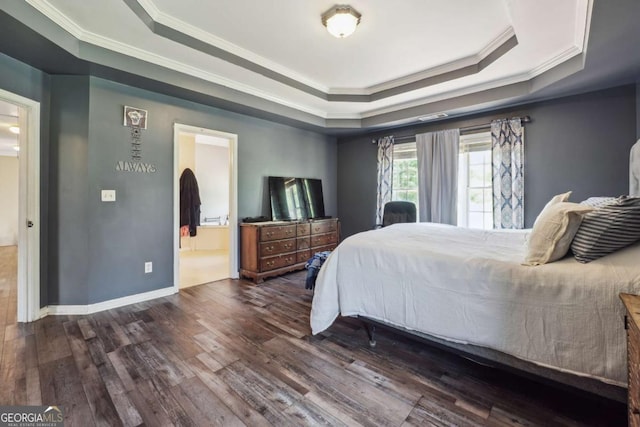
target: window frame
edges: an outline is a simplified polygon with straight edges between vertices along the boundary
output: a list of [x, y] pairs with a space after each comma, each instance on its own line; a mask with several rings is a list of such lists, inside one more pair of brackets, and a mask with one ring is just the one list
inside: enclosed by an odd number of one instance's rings
[[[483, 216], [483, 225], [481, 229], [493, 229], [493, 198], [491, 194], [490, 203], [490, 210], [470, 210], [469, 202], [470, 198], [470, 190], [483, 190], [483, 208], [485, 205], [485, 194], [488, 189], [492, 194], [493, 188], [491, 179], [482, 186], [471, 186], [470, 179], [470, 172], [471, 166], [478, 166], [470, 163], [469, 154], [472, 152], [489, 152], [489, 161], [481, 163], [483, 168], [491, 168], [491, 156], [492, 144], [490, 131], [460, 135], [460, 142], [459, 152], [458, 189], [458, 226], [469, 227], [470, 213], [481, 213]], [[488, 220], [491, 225], [491, 228], [486, 227]], [[487, 174], [483, 169], [483, 175]]]

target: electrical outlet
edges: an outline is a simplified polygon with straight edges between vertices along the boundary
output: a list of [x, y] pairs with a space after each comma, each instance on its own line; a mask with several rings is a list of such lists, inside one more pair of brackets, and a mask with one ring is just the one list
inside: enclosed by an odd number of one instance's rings
[[144, 266], [145, 274], [150, 273], [153, 271], [153, 267], [152, 262], [145, 262]]
[[114, 190], [101, 190], [101, 200], [104, 202], [115, 202], [116, 200], [116, 191]]

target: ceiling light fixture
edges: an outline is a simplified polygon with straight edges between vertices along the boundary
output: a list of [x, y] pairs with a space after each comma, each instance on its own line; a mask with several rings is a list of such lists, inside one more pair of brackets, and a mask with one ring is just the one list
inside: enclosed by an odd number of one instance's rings
[[355, 30], [360, 21], [361, 14], [350, 6], [346, 5], [336, 5], [324, 13], [321, 17], [323, 25], [326, 26], [329, 33], [338, 38], [344, 38], [352, 34]]
[[14, 134], [19, 134], [20, 132], [20, 128], [17, 126], [11, 126], [10, 128], [9, 126], [9, 131]]

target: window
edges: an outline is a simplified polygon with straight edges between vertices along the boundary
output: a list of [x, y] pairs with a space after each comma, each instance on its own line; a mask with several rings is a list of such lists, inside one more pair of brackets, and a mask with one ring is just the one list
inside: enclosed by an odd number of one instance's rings
[[488, 229], [493, 229], [493, 205], [491, 139], [490, 132], [462, 135], [460, 139], [460, 148], [458, 172], [458, 225], [471, 228]]
[[[458, 225], [471, 228], [493, 229], [493, 209], [491, 147], [491, 137], [489, 132], [464, 135], [460, 136], [460, 145], [458, 179]], [[414, 202], [418, 209], [418, 172], [416, 142], [394, 144], [393, 173], [393, 189], [392, 200], [401, 200]]]
[[393, 148], [393, 182], [392, 201], [409, 201], [415, 203], [418, 208], [418, 172], [416, 148], [416, 142], [411, 143], [395, 144]]

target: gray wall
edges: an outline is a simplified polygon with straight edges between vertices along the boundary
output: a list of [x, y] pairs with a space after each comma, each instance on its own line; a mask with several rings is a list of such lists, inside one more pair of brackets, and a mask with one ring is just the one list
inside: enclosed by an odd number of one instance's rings
[[372, 139], [385, 135], [401, 136], [436, 130], [469, 126], [488, 122], [495, 118], [530, 115], [533, 122], [525, 125], [525, 226], [530, 227], [541, 209], [554, 194], [573, 190], [571, 200], [579, 201], [590, 196], [627, 194], [628, 190], [628, 169], [629, 149], [636, 140], [636, 85], [631, 85], [533, 104], [425, 125], [399, 128], [356, 136], [340, 138], [338, 142], [338, 213], [342, 223], [342, 237], [373, 228], [376, 199], [376, 146], [371, 143]]
[[[62, 185], [56, 195], [60, 205], [60, 223], [56, 226], [60, 243], [55, 249], [59, 254], [58, 267], [65, 270], [49, 304], [81, 304], [92, 303], [167, 287], [173, 284], [173, 123], [180, 123], [238, 134], [238, 217], [269, 214], [268, 198], [265, 205], [265, 177], [269, 175], [289, 175], [315, 177], [323, 179], [328, 216], [337, 214], [336, 178], [337, 150], [334, 138], [181, 100], [92, 77], [55, 77], [53, 81], [55, 94], [68, 92], [67, 80], [75, 80], [76, 94], [88, 78], [88, 118], [81, 113], [87, 107], [82, 103], [64, 102], [56, 105], [60, 116], [80, 122], [89, 129], [85, 145], [78, 143], [72, 156], [63, 143], [58, 149], [62, 158], [57, 165], [61, 181], [75, 177], [74, 191], [64, 191]], [[122, 126], [124, 104], [149, 111], [148, 128], [142, 131], [143, 162], [157, 165], [157, 172], [150, 174], [115, 171], [116, 161], [129, 159], [131, 145], [130, 128]], [[100, 202], [101, 189], [116, 189], [116, 203]], [[61, 133], [84, 134], [69, 122], [61, 126]], [[144, 274], [144, 261], [153, 261], [153, 274]], [[74, 241], [74, 246], [67, 246], [66, 241]], [[73, 217], [74, 222], [63, 223]]]
[[49, 267], [49, 303], [63, 301], [67, 304], [87, 304], [90, 263], [86, 262], [86, 257], [90, 248], [90, 236], [87, 200], [89, 171], [88, 167], [89, 137], [89, 76], [53, 76], [51, 80], [51, 123], [50, 127], [51, 155], [50, 166], [51, 170], [49, 214], [51, 234], [49, 244], [50, 254]]
[[[337, 151], [335, 138], [230, 112], [87, 76], [51, 76], [0, 53], [0, 88], [41, 102], [41, 304], [88, 304], [170, 286], [173, 281], [172, 211], [173, 187], [173, 122], [238, 134], [238, 217], [269, 215], [268, 193], [265, 188], [267, 175], [314, 177], [323, 179], [326, 215], [337, 216]], [[149, 127], [143, 133], [143, 162], [157, 164], [156, 174], [135, 174], [115, 171], [115, 160], [128, 160], [130, 147], [129, 129], [122, 126], [124, 104], [149, 110]], [[100, 189], [116, 189], [116, 203], [100, 203]], [[154, 262], [154, 273], [145, 275], [143, 266], [145, 260]]]

